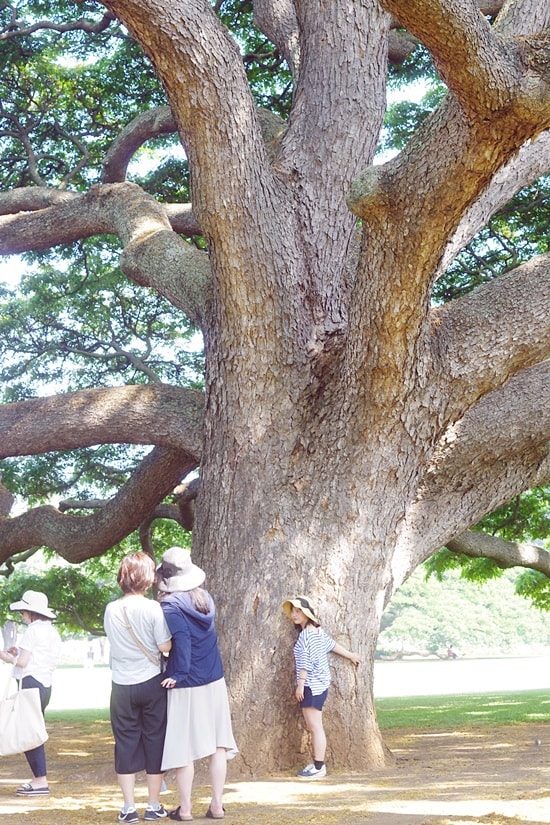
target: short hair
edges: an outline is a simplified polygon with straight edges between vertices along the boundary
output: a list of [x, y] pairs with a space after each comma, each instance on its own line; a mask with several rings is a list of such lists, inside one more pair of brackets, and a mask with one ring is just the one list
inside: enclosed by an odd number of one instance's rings
[[135, 552], [124, 557], [120, 565], [117, 577], [117, 581], [124, 593], [143, 593], [154, 583], [156, 566], [151, 556], [143, 552]]
[[30, 610], [21, 610], [17, 612], [21, 614], [26, 613], [29, 615], [31, 623], [38, 620], [48, 621], [52, 622], [54, 620], [41, 614]]

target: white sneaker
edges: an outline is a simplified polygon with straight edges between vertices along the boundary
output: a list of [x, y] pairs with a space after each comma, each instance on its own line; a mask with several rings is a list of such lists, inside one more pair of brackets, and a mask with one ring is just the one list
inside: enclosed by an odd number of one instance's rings
[[297, 776], [302, 779], [307, 779], [309, 780], [322, 778], [326, 776], [326, 766], [324, 763], [321, 768], [317, 769], [313, 763], [311, 763], [302, 770], [297, 773]]

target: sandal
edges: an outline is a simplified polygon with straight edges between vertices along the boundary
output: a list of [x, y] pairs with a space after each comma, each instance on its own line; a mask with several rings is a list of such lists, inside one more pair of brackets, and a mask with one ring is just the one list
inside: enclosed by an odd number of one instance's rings
[[213, 813], [210, 806], [205, 815], [206, 818], [217, 819], [221, 819], [225, 818], [225, 808], [223, 808], [223, 813], [218, 815]]
[[16, 794], [23, 796], [39, 796], [48, 795], [50, 791], [48, 786], [39, 787], [37, 788], [33, 787], [31, 783], [27, 782], [22, 784], [21, 786], [16, 789]]
[[179, 807], [170, 812], [168, 816], [170, 819], [178, 821], [192, 821], [193, 819], [192, 815], [181, 815], [180, 810], [181, 812], [181, 805]]

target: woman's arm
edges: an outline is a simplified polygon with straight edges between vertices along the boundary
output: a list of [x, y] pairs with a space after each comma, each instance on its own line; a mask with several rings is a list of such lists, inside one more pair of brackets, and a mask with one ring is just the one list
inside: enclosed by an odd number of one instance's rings
[[172, 640], [166, 643], [174, 646], [169, 659], [167, 670], [170, 674], [165, 677], [161, 684], [166, 688], [173, 688], [186, 677], [189, 672], [191, 665], [190, 655], [191, 651], [190, 632], [187, 622], [182, 616], [178, 610], [174, 610], [167, 604], [161, 603], [168, 628], [172, 635]]
[[333, 652], [342, 657], [350, 660], [356, 666], [361, 662], [358, 656], [337, 643], [332, 649], [332, 653]]
[[307, 669], [301, 668], [299, 674], [295, 694], [297, 701], [301, 702], [304, 697], [304, 689], [305, 683], [307, 679]]
[[26, 667], [30, 659], [30, 651], [22, 649], [21, 648], [17, 654], [17, 649], [11, 648], [7, 651], [0, 651], [0, 658], [7, 663], [10, 663], [20, 668]]

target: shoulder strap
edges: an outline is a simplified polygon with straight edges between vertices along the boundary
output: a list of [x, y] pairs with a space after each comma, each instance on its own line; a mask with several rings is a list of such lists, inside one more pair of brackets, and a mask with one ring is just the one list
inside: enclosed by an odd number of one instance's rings
[[123, 607], [123, 611], [125, 620], [125, 625], [132, 637], [135, 642], [138, 646], [151, 662], [155, 664], [158, 667], [160, 667], [160, 658], [155, 658], [151, 652], [147, 649], [136, 635], [130, 623], [128, 616], [126, 607]]

